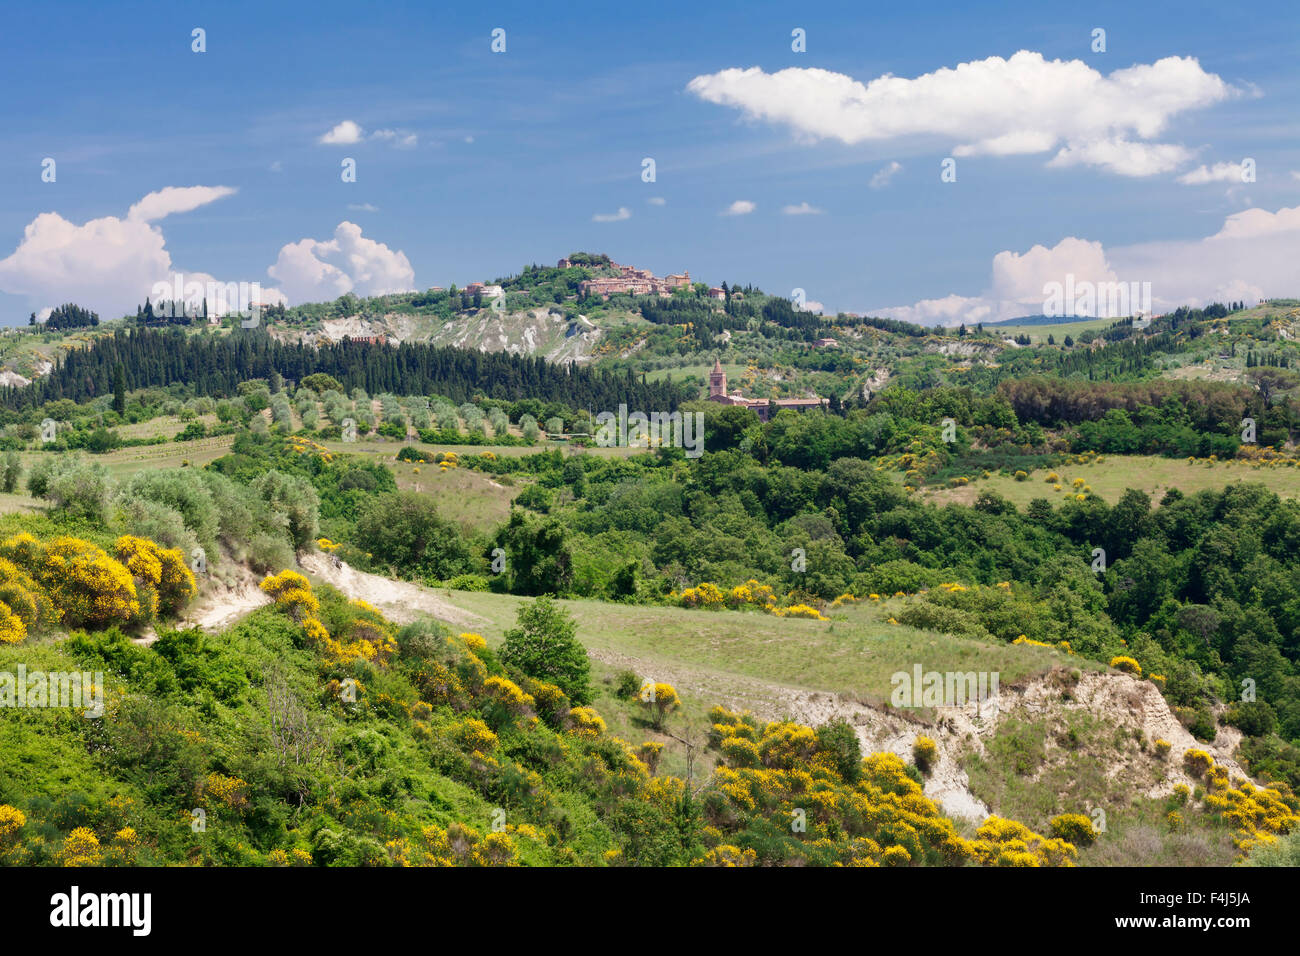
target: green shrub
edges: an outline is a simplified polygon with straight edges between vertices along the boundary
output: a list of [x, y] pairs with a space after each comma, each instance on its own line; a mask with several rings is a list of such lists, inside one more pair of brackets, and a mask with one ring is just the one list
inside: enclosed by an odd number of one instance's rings
[[483, 575], [470, 573], [457, 575], [445, 582], [445, 586], [450, 589], [455, 590], [474, 592], [488, 592], [490, 585], [489, 579]]
[[394, 491], [371, 498], [363, 504], [351, 541], [358, 549], [370, 554], [376, 564], [391, 568], [400, 574], [446, 580], [472, 571], [472, 561], [463, 533], [457, 525], [441, 516], [435, 501], [415, 491]]
[[920, 735], [914, 739], [912, 750], [915, 766], [924, 774], [928, 774], [938, 759], [938, 751], [936, 742], [931, 737]]
[[104, 523], [109, 495], [109, 480], [107, 471], [102, 465], [93, 465], [82, 462], [75, 462], [65, 469], [57, 471], [49, 480], [45, 496], [51, 500], [54, 508], [76, 518], [84, 518], [96, 523]]
[[862, 757], [861, 747], [856, 731], [847, 721], [841, 719], [832, 721], [817, 728], [818, 749], [833, 755], [836, 767], [841, 776], [849, 783], [855, 783], [860, 777]]
[[616, 682], [616, 693], [620, 698], [629, 700], [634, 698], [640, 690], [641, 680], [637, 674], [630, 670], [623, 670], [618, 674]]
[[519, 609], [516, 627], [506, 631], [500, 655], [502, 664], [517, 668], [528, 676], [556, 684], [579, 706], [590, 703], [590, 662], [583, 647], [575, 637], [576, 625], [568, 613], [546, 597], [540, 597]]
[[13, 493], [17, 487], [23, 471], [21, 460], [17, 452], [11, 449], [0, 458], [0, 489], [7, 493]]

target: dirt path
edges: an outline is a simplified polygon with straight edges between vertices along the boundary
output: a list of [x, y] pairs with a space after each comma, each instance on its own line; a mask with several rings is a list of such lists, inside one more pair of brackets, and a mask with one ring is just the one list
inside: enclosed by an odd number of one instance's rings
[[[323, 554], [315, 553], [301, 556], [300, 567], [304, 572], [335, 587], [350, 599], [361, 599], [378, 607], [394, 622], [407, 623], [426, 613], [454, 626], [472, 628], [487, 623], [480, 616], [452, 605], [420, 585], [398, 581], [359, 571], [344, 563], [336, 567], [331, 558]], [[228, 585], [215, 579], [203, 582], [199, 596], [185, 613], [181, 626], [198, 626], [209, 631], [217, 631], [229, 626], [248, 613], [271, 602], [259, 588], [259, 577], [243, 567], [237, 570], [234, 584]]]
[[417, 584], [389, 579], [381, 576], [359, 571], [342, 562], [336, 567], [332, 558], [320, 553], [311, 553], [300, 557], [300, 565], [303, 571], [335, 587], [349, 598], [363, 600], [377, 607], [394, 622], [407, 623], [426, 613], [454, 626], [473, 628], [488, 623], [481, 616], [457, 607], [439, 597], [429, 589]]
[[187, 610], [185, 617], [187, 623], [211, 631], [220, 630], [232, 624], [246, 614], [270, 602], [269, 597], [257, 587], [257, 583], [251, 574], [241, 574], [238, 582], [232, 587], [213, 581], [203, 590], [197, 602]]

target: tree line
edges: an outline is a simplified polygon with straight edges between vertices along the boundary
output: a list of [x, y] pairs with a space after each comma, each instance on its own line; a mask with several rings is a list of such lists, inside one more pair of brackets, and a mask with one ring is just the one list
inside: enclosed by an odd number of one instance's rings
[[575, 408], [612, 409], [625, 402], [631, 409], [671, 410], [688, 397], [688, 387], [670, 382], [649, 382], [628, 370], [623, 376], [582, 366], [553, 364], [542, 358], [416, 343], [389, 346], [347, 340], [316, 346], [277, 342], [262, 331], [237, 331], [230, 336], [188, 335], [179, 329], [140, 328], [120, 331], [61, 357], [48, 375], [25, 387], [6, 387], [0, 395], [4, 407], [15, 409], [33, 408], [62, 397], [81, 402], [113, 392], [115, 369], [120, 362], [128, 389], [186, 384], [198, 395], [225, 397], [236, 395], [239, 382], [259, 378], [298, 381], [316, 372], [328, 373], [349, 389], [360, 387], [372, 394], [441, 395], [462, 403], [477, 394], [504, 400], [536, 399], [560, 402]]

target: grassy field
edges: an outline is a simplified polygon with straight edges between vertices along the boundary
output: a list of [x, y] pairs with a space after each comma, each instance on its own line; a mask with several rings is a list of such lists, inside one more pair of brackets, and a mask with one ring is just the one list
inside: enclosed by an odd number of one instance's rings
[[[400, 449], [408, 444], [433, 454], [439, 452], [454, 452], [457, 456], [480, 455], [489, 450], [499, 457], [519, 457], [556, 449], [566, 452], [579, 453], [578, 447], [565, 442], [540, 441], [534, 446], [497, 446], [487, 445], [427, 444], [419, 441], [405, 442], [379, 438], [368, 438], [352, 442], [328, 440], [320, 442], [331, 451], [343, 454], [370, 454], [382, 459], [392, 459]], [[622, 447], [604, 448], [591, 446], [580, 452], [605, 457], [625, 457], [645, 450]]]
[[[1168, 489], [1175, 488], [1187, 495], [1206, 489], [1219, 489], [1233, 483], [1254, 482], [1262, 484], [1284, 498], [1300, 498], [1300, 468], [1257, 466], [1237, 461], [1206, 463], [1151, 456], [1108, 456], [1086, 465], [1067, 465], [1033, 471], [1026, 481], [1016, 481], [1013, 476], [994, 473], [988, 478], [976, 478], [968, 485], [956, 488], [923, 489], [921, 494], [934, 503], [972, 504], [983, 491], [993, 491], [1022, 508], [1035, 498], [1044, 497], [1056, 504], [1075, 490], [1072, 486], [1075, 478], [1081, 478], [1093, 493], [1112, 503], [1117, 502], [1126, 489], [1135, 488], [1148, 493], [1156, 505]], [[1060, 476], [1062, 489], [1058, 492], [1044, 479], [1053, 470]]]
[[[160, 436], [171, 440], [189, 424], [178, 416], [160, 416], [147, 421], [119, 426], [114, 430], [123, 439], [147, 439]], [[213, 428], [221, 423], [215, 414], [197, 415], [193, 420], [202, 423], [208, 428]]]
[[1049, 335], [1053, 336], [1057, 344], [1062, 344], [1066, 335], [1077, 338], [1080, 333], [1099, 330], [1107, 328], [1117, 320], [1111, 318], [1090, 319], [1051, 325], [1013, 325], [986, 327], [986, 329], [1009, 338], [1024, 334], [1029, 336], [1033, 344], [1045, 343]]
[[[578, 636], [593, 659], [594, 706], [607, 722], [611, 732], [629, 741], [670, 740], [655, 732], [638, 702], [621, 699], [616, 692], [618, 674], [629, 669], [641, 678], [673, 684], [682, 699], [682, 709], [670, 718], [667, 729], [690, 740], [702, 739], [711, 725], [707, 713], [716, 704], [752, 710], [768, 719], [793, 714], [782, 705], [800, 691], [843, 695], [860, 703], [877, 704], [889, 699], [892, 675], [920, 663], [925, 670], [998, 672], [1002, 686], [1065, 663], [1084, 669], [1103, 669], [1052, 649], [973, 641], [887, 623], [898, 602], [848, 607], [829, 612], [830, 622], [778, 618], [758, 612], [692, 610], [668, 607], [626, 605], [588, 600], [557, 601], [575, 618]], [[514, 596], [438, 589], [438, 597], [483, 619], [475, 626], [495, 648], [516, 621], [518, 610], [528, 599]], [[664, 747], [665, 766], [673, 773], [685, 773], [684, 748], [676, 744]], [[706, 773], [716, 754], [695, 769]]]
[[28, 513], [44, 510], [45, 502], [21, 493], [0, 493], [0, 514], [21, 512]]
[[522, 485], [506, 485], [488, 475], [461, 469], [449, 469], [442, 473], [437, 465], [413, 465], [402, 462], [386, 461], [385, 465], [393, 471], [399, 488], [432, 496], [438, 504], [441, 514], [456, 521], [469, 530], [481, 530], [498, 526], [509, 517], [510, 505], [515, 495], [522, 489]]
[[[508, 516], [510, 502], [521, 488], [475, 472], [451, 470], [442, 475], [437, 466], [424, 465], [417, 474], [415, 466], [395, 460], [395, 454], [406, 443], [389, 440], [377, 439], [354, 442], [330, 441], [322, 443], [335, 453], [370, 456], [392, 470], [400, 488], [428, 493], [440, 500], [444, 513], [461, 521], [466, 527], [475, 529], [495, 525]], [[118, 450], [88, 458], [106, 467], [112, 477], [118, 481], [146, 468], [202, 467], [228, 453], [236, 436], [229, 435]], [[471, 455], [490, 450], [499, 456], [522, 456], [554, 448], [569, 449], [568, 443], [541, 443], [536, 446], [415, 445], [429, 450]], [[177, 418], [168, 418], [133, 426], [132, 437], [150, 437], [155, 434], [174, 435], [184, 426]], [[42, 504], [24, 494], [0, 494], [0, 513], [37, 510]], [[643, 450], [624, 448], [586, 448], [584, 453], [608, 457], [625, 457]], [[20, 453], [25, 473], [48, 452], [26, 451]]]
[[[785, 687], [846, 694], [868, 703], [887, 700], [891, 690], [890, 676], [919, 662], [929, 671], [999, 670], [1002, 682], [1009, 683], [1067, 660], [1058, 651], [1022, 645], [988, 644], [886, 623], [897, 602], [846, 607], [829, 612], [830, 622], [779, 618], [758, 612], [694, 610], [668, 607], [627, 605], [588, 600], [559, 601], [574, 617], [580, 638], [597, 659], [624, 661], [643, 678], [670, 679], [657, 674], [684, 671], [703, 677], [706, 684], [768, 682]], [[508, 595], [439, 590], [440, 597], [485, 619], [482, 633], [494, 645], [514, 625], [519, 606], [529, 599]]]
[[[201, 467], [226, 454], [235, 440], [233, 434], [180, 443], [171, 442], [160, 445], [126, 448], [98, 455], [87, 455], [88, 459], [107, 468], [112, 478], [121, 479], [146, 468], [163, 468], [180, 467], [188, 462], [190, 466]], [[25, 472], [45, 455], [50, 453], [38, 451], [20, 452]], [[23, 499], [34, 504], [34, 500], [21, 495], [0, 495], [0, 510], [12, 510], [9, 499]]]

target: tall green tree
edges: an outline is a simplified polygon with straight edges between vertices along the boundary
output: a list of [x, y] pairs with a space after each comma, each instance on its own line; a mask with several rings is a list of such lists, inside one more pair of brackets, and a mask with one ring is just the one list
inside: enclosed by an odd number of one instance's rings
[[575, 704], [584, 705], [590, 702], [590, 663], [585, 650], [576, 637], [576, 625], [569, 613], [546, 597], [541, 597], [519, 609], [516, 627], [505, 632], [500, 658], [506, 665], [516, 667], [527, 675], [559, 686]]
[[114, 368], [114, 396], [112, 406], [113, 410], [119, 415], [124, 415], [126, 408], [126, 385], [124, 365], [119, 361]]

